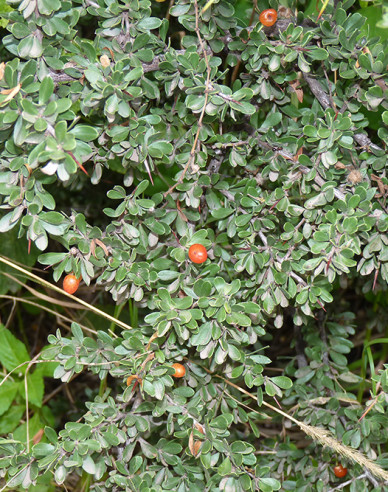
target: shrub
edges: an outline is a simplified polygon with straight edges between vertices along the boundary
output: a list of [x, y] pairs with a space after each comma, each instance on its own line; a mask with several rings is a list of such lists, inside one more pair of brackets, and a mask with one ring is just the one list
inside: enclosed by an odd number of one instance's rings
[[[379, 37], [369, 37], [364, 18], [352, 9], [353, 0], [326, 5], [322, 15], [303, 13], [295, 0], [278, 10], [278, 21], [271, 27], [264, 27], [250, 4], [220, 1], [177, 0], [170, 5], [143, 0], [12, 0], [3, 44], [13, 57], [0, 67], [0, 179], [2, 244], [23, 245], [23, 251], [7, 247], [8, 267], [18, 261], [27, 266], [26, 251], [40, 252], [39, 264], [52, 268], [54, 283], [68, 273], [83, 278], [78, 294], [84, 305], [112, 323], [99, 321], [97, 330], [86, 331], [75, 314], [70, 335], [54, 329], [38, 361], [55, 361], [54, 377], [70, 384], [83, 370], [101, 378], [79, 398], [86, 401], [82, 416], [56, 430], [38, 415], [42, 400], [23, 392], [26, 409], [25, 439], [12, 433], [0, 440], [0, 469], [7, 489], [55, 490], [55, 484], [73, 484], [79, 490], [185, 491], [324, 490], [339, 482], [332, 469], [339, 462], [348, 468], [349, 491], [383, 490], [387, 473], [387, 375], [386, 300], [388, 269], [387, 155], [386, 50]], [[191, 245], [202, 244], [209, 254], [205, 263], [193, 263], [187, 256]], [[45, 429], [38, 439], [29, 429], [29, 409]], [[17, 365], [6, 363], [7, 351], [2, 347], [0, 357], [10, 379]], [[358, 339], [356, 327], [361, 319], [367, 326], [366, 336]], [[175, 379], [174, 363], [182, 364], [187, 374]], [[88, 292], [96, 293], [102, 311], [94, 307]], [[372, 304], [374, 316], [361, 316]], [[0, 410], [8, 412], [15, 395]], [[4, 337], [14, 340], [3, 326]], [[269, 6], [259, 1], [259, 11]], [[27, 277], [38, 280], [22, 268]]]

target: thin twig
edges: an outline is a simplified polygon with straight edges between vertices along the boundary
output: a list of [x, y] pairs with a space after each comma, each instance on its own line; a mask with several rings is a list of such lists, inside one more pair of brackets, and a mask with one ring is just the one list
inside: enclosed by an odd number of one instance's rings
[[198, 2], [195, 0], [194, 4], [195, 10], [196, 25], [195, 29], [198, 39], [200, 47], [204, 57], [207, 70], [207, 74], [205, 88], [205, 99], [204, 103], [198, 122], [198, 127], [190, 153], [190, 156], [186, 165], [182, 173], [175, 184], [170, 187], [164, 194], [165, 198], [182, 182], [190, 166], [194, 165], [196, 150], [200, 132], [208, 101], [211, 73], [211, 69], [209, 63], [208, 56], [200, 33], [199, 22]]
[[341, 490], [355, 481], [358, 480], [365, 478], [366, 478], [366, 473], [364, 473], [356, 477], [355, 477], [342, 483], [334, 488], [329, 489], [329, 491], [327, 492], [334, 492], [340, 490]]
[[[68, 322], [71, 324], [74, 320], [63, 315], [51, 309], [46, 306], [30, 300], [24, 298], [20, 298], [8, 295], [0, 295], [0, 298], [14, 300], [12, 301], [19, 302], [29, 304], [36, 307], [40, 310], [44, 310], [63, 320]], [[79, 323], [78, 323], [83, 330], [97, 335], [97, 331], [87, 327]], [[78, 306], [77, 307], [78, 309], [82, 309]]]
[[29, 422], [29, 411], [28, 390], [27, 376], [29, 370], [32, 366], [37, 360], [40, 356], [39, 352], [31, 361], [29, 361], [27, 368], [24, 375], [25, 400], [26, 412], [26, 435], [27, 453], [29, 453], [30, 449], [30, 440], [29, 435], [30, 437]]
[[62, 289], [56, 286], [23, 268], [18, 266], [18, 265], [2, 256], [0, 256], [0, 262], [5, 264], [21, 272], [28, 277], [36, 282], [49, 288], [61, 294], [66, 296], [102, 317], [128, 330], [133, 328], [131, 326], [104, 312], [90, 304], [72, 295], [67, 293]]

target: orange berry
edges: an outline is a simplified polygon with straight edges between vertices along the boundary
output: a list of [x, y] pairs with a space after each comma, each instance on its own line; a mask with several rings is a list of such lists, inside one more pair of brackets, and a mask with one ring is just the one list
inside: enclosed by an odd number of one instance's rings
[[347, 474], [348, 470], [340, 464], [336, 465], [333, 470], [336, 477], [340, 478], [344, 478]]
[[80, 278], [79, 280], [74, 274], [70, 274], [66, 275], [63, 281], [63, 290], [69, 294], [74, 294], [77, 290], [79, 286], [80, 282]]
[[192, 244], [194, 245], [190, 246], [188, 254], [189, 258], [193, 263], [200, 264], [205, 262], [207, 258], [207, 251], [205, 247], [201, 244]]
[[265, 26], [268, 27], [272, 26], [276, 23], [277, 19], [277, 13], [275, 9], [267, 9], [263, 11], [262, 11], [259, 17], [259, 21]]
[[175, 369], [175, 373], [172, 376], [176, 378], [181, 378], [185, 376], [186, 370], [184, 366], [182, 364], [178, 363], [174, 363], [171, 367]]

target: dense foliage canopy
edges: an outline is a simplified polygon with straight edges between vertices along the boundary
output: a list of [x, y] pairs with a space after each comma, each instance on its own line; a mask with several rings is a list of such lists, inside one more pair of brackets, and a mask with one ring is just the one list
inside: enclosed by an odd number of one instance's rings
[[[39, 282], [27, 269], [36, 264], [46, 293], [35, 283], [26, 285], [44, 309], [56, 312], [46, 348], [27, 351], [29, 333], [22, 344], [10, 322], [0, 327], [0, 361], [4, 368], [0, 389], [0, 471], [5, 489], [50, 491], [63, 484], [76, 490], [186, 491], [313, 490], [383, 491], [388, 477], [387, 284], [388, 280], [387, 137], [387, 54], [385, 41], [372, 33], [351, 0], [324, 3], [320, 17], [314, 6], [291, 0], [287, 7], [262, 2], [177, 0], [167, 3], [144, 0], [11, 0], [3, 43], [10, 59], [0, 65], [0, 247], [2, 266], [0, 293], [4, 296], [18, 292], [20, 267], [26, 278]], [[74, 419], [61, 415], [59, 405], [44, 399], [44, 377], [51, 376], [73, 387], [85, 372], [91, 375], [74, 396], [81, 401]], [[51, 297], [47, 279], [58, 283], [68, 273], [82, 279], [77, 293], [89, 315], [73, 311], [71, 332], [67, 332], [66, 309], [76, 306]], [[259, 12], [268, 7], [277, 9], [277, 22], [268, 28], [259, 22]], [[193, 263], [187, 253], [193, 244], [206, 247], [207, 261]], [[346, 478], [337, 478], [332, 468], [339, 462], [348, 468]], [[174, 362], [185, 366], [179, 378]], [[348, 490], [337, 486], [348, 479]]]

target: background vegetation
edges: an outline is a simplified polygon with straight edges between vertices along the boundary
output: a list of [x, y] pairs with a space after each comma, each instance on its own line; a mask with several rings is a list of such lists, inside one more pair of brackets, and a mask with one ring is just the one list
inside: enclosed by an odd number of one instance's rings
[[[378, 2], [227, 1], [72, 0], [15, 0], [0, 3], [3, 38], [0, 69], [0, 317], [0, 436], [0, 490], [188, 491], [311, 490], [384, 491], [388, 483], [387, 283], [388, 279], [387, 140], [387, 8]], [[83, 279], [75, 297], [63, 293], [60, 280], [69, 272]], [[204, 264], [192, 264], [187, 253], [192, 244], [205, 245], [209, 257]], [[259, 13], [270, 6], [278, 11], [278, 21], [268, 28], [259, 23]], [[185, 365], [186, 376], [174, 379], [173, 362]], [[333, 467], [339, 463], [348, 469], [345, 477], [336, 477]]]

